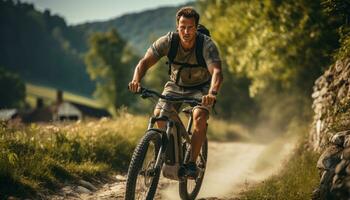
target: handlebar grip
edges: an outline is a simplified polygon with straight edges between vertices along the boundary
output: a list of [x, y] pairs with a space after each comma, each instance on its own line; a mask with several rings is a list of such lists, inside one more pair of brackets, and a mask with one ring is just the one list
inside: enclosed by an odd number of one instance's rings
[[[134, 93], [136, 94], [140, 94], [145, 90], [147, 90], [145, 88], [140, 85], [140, 90]], [[130, 88], [129, 84], [128, 86], [127, 84], [127, 89], [131, 91]]]

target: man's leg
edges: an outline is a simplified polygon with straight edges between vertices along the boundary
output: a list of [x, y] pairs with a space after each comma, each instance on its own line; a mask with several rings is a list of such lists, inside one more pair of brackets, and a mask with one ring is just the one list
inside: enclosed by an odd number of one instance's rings
[[206, 125], [208, 117], [209, 114], [207, 110], [200, 108], [196, 108], [193, 112], [193, 127], [194, 127], [192, 136], [191, 141], [192, 152], [190, 160], [191, 162], [195, 162], [198, 156], [202, 145], [205, 139], [206, 135], [206, 131], [207, 125]]
[[[159, 129], [165, 129], [166, 123], [163, 121], [157, 121], [156, 124]], [[154, 110], [154, 116], [159, 116], [160, 114], [161, 109], [156, 107]]]

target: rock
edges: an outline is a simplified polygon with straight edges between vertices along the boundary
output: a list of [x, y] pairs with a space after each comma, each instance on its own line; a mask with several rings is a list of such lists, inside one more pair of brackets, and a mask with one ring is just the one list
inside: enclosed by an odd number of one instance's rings
[[334, 171], [332, 170], [333, 171], [324, 170], [321, 177], [321, 181], [319, 187], [319, 194], [321, 198], [318, 199], [328, 199], [329, 194], [331, 186], [332, 181], [334, 176]]
[[339, 175], [346, 175], [346, 171], [345, 170], [348, 165], [349, 165], [349, 161], [345, 160], [340, 160], [342, 161], [338, 164], [337, 165], [335, 169], [335, 173]]
[[346, 177], [344, 181], [345, 185], [348, 189], [349, 194], [350, 193], [349, 188], [350, 190], [350, 177], [348, 177], [350, 176]]
[[321, 96], [323, 96], [327, 93], [328, 89], [326, 88], [322, 88], [322, 89], [319, 93], [318, 95]]
[[345, 148], [350, 147], [350, 135], [346, 135], [348, 136], [345, 136], [344, 140], [344, 144], [343, 147]]
[[[350, 77], [350, 70], [345, 71], [341, 76], [341, 79], [347, 82], [348, 82], [348, 78]], [[350, 66], [350, 63], [347, 65]]]
[[350, 175], [350, 165], [348, 165], [345, 170], [348, 175]]
[[[309, 137], [315, 150], [323, 151], [317, 163], [317, 167], [320, 169], [322, 174], [319, 187], [313, 194], [313, 199], [325, 199], [350, 200], [350, 130], [345, 129], [350, 126], [350, 112], [345, 110], [350, 101], [350, 58], [339, 60], [333, 65], [321, 76], [315, 81], [312, 94], [313, 102], [312, 108], [315, 113], [313, 119], [312, 129]], [[341, 130], [341, 132], [334, 133], [333, 130]]]
[[342, 61], [341, 60], [337, 60], [339, 61], [336, 61], [335, 68], [337, 72], [341, 72], [343, 68], [343, 64], [344, 65]]
[[333, 85], [334, 83], [335, 88], [332, 90], [337, 91], [339, 88], [340, 87], [346, 82], [342, 79], [340, 78], [336, 78], [338, 79], [335, 79]]
[[344, 142], [345, 136], [349, 135], [350, 131], [341, 131], [343, 132], [339, 132], [334, 135], [331, 139], [331, 142], [336, 145], [343, 147], [344, 146]]
[[349, 147], [344, 150], [343, 151], [341, 157], [341, 159], [348, 160], [350, 160], [350, 147]]
[[320, 96], [320, 91], [315, 91], [317, 92], [312, 93], [311, 97], [312, 95], [312, 99], [313, 97], [314, 99]]
[[319, 188], [315, 188], [317, 189], [313, 190], [311, 198], [313, 200], [319, 200], [321, 197], [321, 193]]
[[338, 99], [344, 99], [342, 98], [346, 97], [348, 88], [347, 87], [345, 84], [343, 85], [342, 86], [339, 90], [337, 95]]
[[72, 187], [70, 186], [66, 186], [61, 189], [61, 190], [66, 193], [73, 191]]
[[119, 181], [126, 181], [126, 177], [121, 175], [116, 175], [116, 179]]
[[314, 87], [314, 90], [316, 90], [318, 85], [322, 85], [326, 82], [326, 78], [325, 80], [324, 76], [320, 76], [320, 77], [316, 79]]
[[332, 177], [332, 173], [330, 171], [326, 170], [324, 170], [321, 176], [320, 182], [321, 186], [323, 184], [325, 184], [331, 180], [333, 179], [331, 179]]
[[343, 186], [343, 182], [341, 177], [337, 175], [336, 175], [333, 177], [332, 186], [331, 188], [334, 190], [334, 189], [338, 189], [342, 187]]
[[317, 163], [317, 168], [322, 169], [326, 169], [328, 170], [335, 167], [339, 162], [340, 160], [341, 148], [335, 145], [331, 145], [333, 146], [328, 147], [321, 155]]
[[67, 196], [79, 198], [79, 195], [75, 192], [71, 186], [66, 186], [62, 188], [61, 187], [62, 194], [60, 194], [64, 196], [65, 197], [69, 197]]
[[96, 191], [97, 189], [94, 185], [87, 181], [83, 180], [79, 180], [79, 182], [78, 183], [82, 186], [92, 191]]
[[86, 193], [91, 194], [92, 192], [88, 189], [84, 187], [80, 186], [79, 185], [76, 189], [77, 192], [80, 193]]

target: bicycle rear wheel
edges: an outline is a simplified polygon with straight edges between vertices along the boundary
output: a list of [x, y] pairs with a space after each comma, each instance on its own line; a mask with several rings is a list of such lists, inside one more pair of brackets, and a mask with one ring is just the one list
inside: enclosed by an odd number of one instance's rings
[[125, 200], [151, 200], [155, 195], [159, 179], [160, 173], [160, 169], [154, 167], [161, 144], [161, 138], [159, 133], [153, 130], [146, 132], [146, 133], [134, 151], [129, 167], [128, 172], [126, 185]]
[[199, 173], [198, 177], [194, 180], [192, 179], [186, 178], [182, 181], [179, 182], [179, 193], [182, 200], [194, 200], [198, 194], [200, 190], [204, 177], [206, 167], [208, 150], [208, 143], [207, 138], [203, 143], [201, 150], [196, 162], [197, 166], [199, 169]]

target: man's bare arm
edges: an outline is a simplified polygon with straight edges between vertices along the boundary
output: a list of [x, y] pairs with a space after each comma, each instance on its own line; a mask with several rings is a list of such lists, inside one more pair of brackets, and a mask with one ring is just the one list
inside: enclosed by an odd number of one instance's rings
[[142, 79], [146, 73], [148, 69], [154, 65], [159, 59], [153, 53], [151, 49], [148, 49], [145, 55], [138, 63], [135, 69], [132, 81], [129, 84], [129, 88], [132, 92], [136, 92], [138, 91], [140, 87], [140, 83]]
[[154, 55], [151, 49], [148, 49], [145, 55], [139, 62], [136, 67], [134, 72], [133, 81], [135, 81], [140, 82], [148, 69], [154, 65], [159, 59], [155, 56]]
[[217, 93], [219, 90], [223, 80], [223, 76], [220, 62], [216, 62], [218, 63], [213, 63], [208, 66], [208, 69], [210, 73], [212, 76], [211, 84], [210, 87], [209, 92], [208, 94], [203, 96], [202, 99], [202, 104], [205, 106], [209, 105], [213, 105], [216, 99], [216, 95], [215, 92]]
[[221, 63], [219, 62], [215, 63], [212, 63], [209, 67], [208, 65], [208, 69], [212, 76], [211, 85], [210, 84], [209, 94], [212, 94], [213, 91], [218, 92], [223, 81], [223, 76], [222, 72]]

